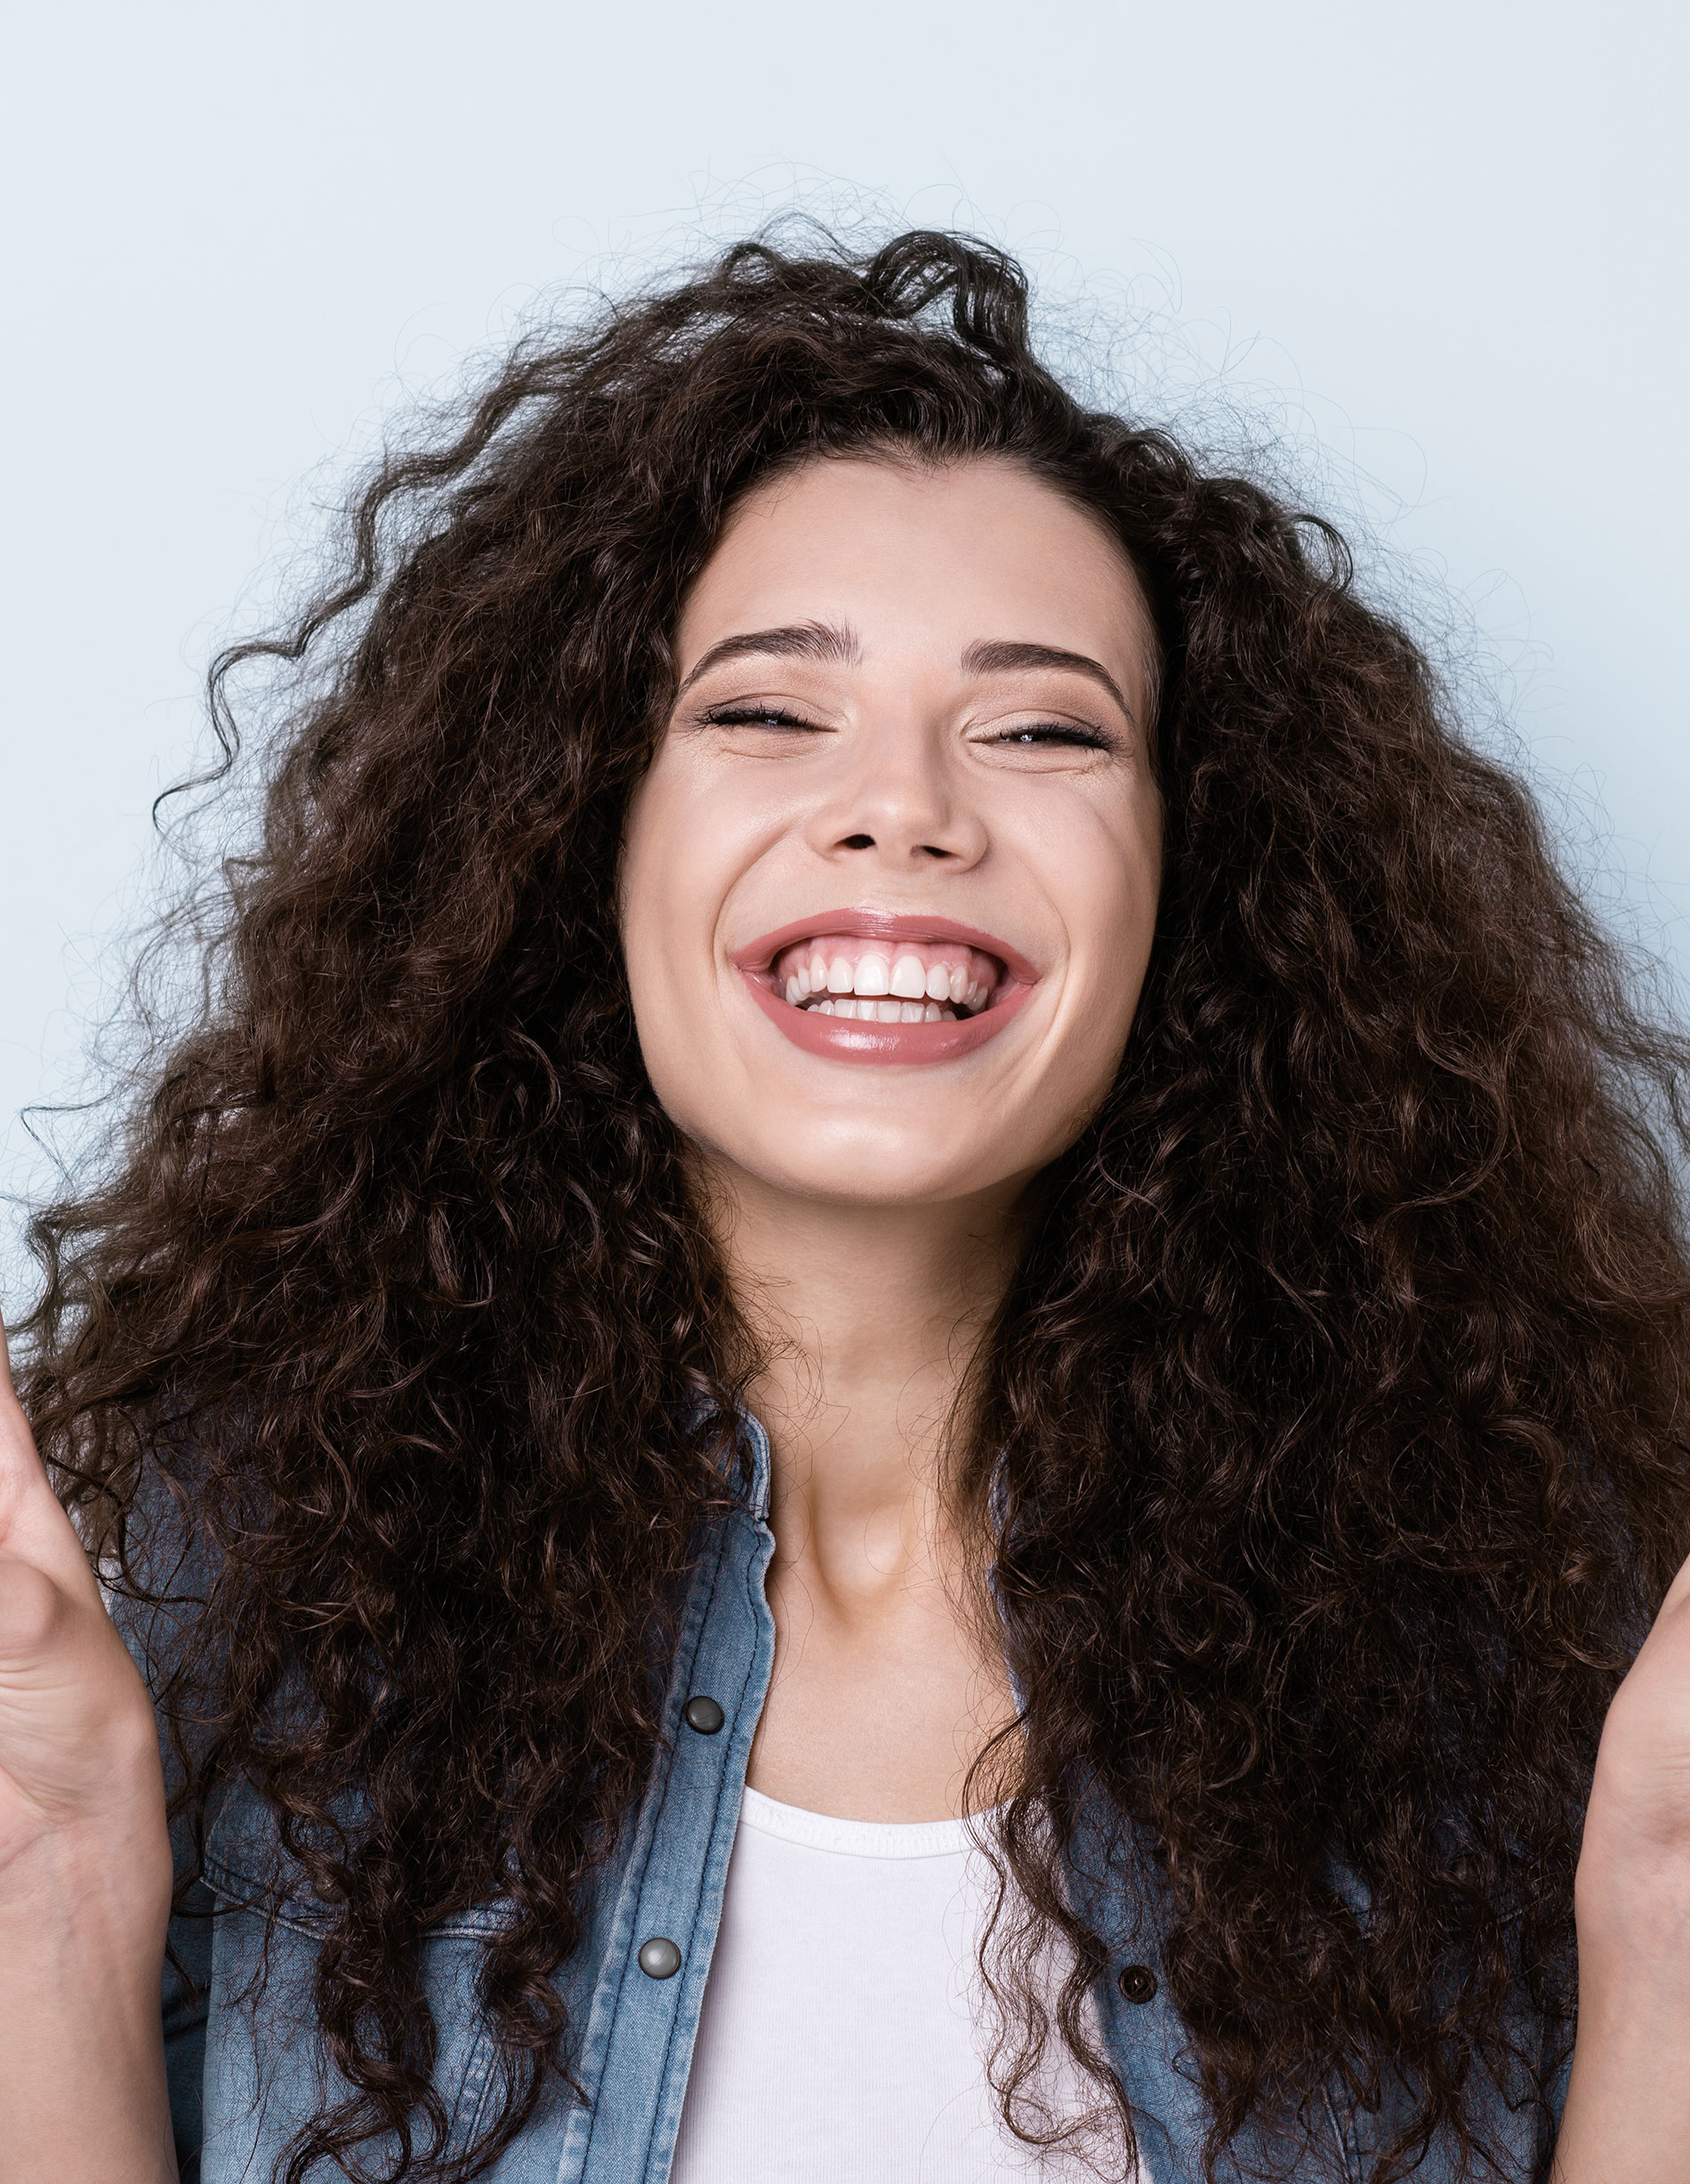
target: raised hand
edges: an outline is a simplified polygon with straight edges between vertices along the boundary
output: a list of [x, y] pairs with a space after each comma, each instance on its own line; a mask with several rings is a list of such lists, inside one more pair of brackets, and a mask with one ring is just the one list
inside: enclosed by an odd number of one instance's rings
[[92, 1827], [109, 1832], [119, 1806], [138, 1806], [163, 1835], [163, 1785], [151, 1707], [142, 1681], [109, 1617], [84, 1547], [49, 1482], [0, 1351], [0, 1896], [8, 1870], [54, 1833]]
[[0, 1328], [0, 2101], [8, 2184], [158, 2184], [175, 2176], [165, 2092], [158, 1989], [171, 1891], [171, 1858], [157, 1734], [148, 1692], [109, 1616], [79, 1538], [52, 1491], [12, 1384]]
[[1576, 1888], [1580, 2017], [1572, 2076], [1554, 2172], [1556, 2184], [1690, 2184], [1690, 1562], [1679, 1570], [1645, 1643], [1614, 1698], [1605, 1725], [1587, 1816]]
[[[1614, 1891], [1616, 1914], [1623, 1895], [1646, 1903], [1647, 1937], [1658, 1942], [1669, 1901], [1680, 1900], [1690, 1909], [1690, 1562], [1679, 1570], [1641, 1650], [1616, 1694], [1605, 1725], [1588, 1818], [1580, 1877], [1581, 1910], [1597, 1908], [1606, 1891]], [[1686, 1987], [1690, 1987], [1689, 1947], [1682, 1961]]]

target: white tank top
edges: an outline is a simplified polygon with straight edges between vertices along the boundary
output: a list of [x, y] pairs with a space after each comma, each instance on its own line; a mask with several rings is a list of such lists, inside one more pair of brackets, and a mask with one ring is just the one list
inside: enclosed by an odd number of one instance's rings
[[[985, 2076], [986, 2043], [979, 1995], [978, 1943], [992, 1875], [962, 1820], [889, 1825], [840, 1819], [789, 1807], [745, 1789], [671, 2175], [672, 2184], [956, 2184], [1091, 2176], [1070, 2156], [1042, 2156], [1005, 2132]], [[1078, 2113], [1081, 2078], [1065, 2052], [1048, 2066], [1058, 2113]]]

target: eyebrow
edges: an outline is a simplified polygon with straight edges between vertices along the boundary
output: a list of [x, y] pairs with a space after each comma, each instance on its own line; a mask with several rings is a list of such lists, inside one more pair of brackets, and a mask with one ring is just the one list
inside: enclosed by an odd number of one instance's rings
[[[736, 634], [720, 640], [704, 654], [677, 689], [676, 703], [704, 674], [728, 661], [754, 656], [796, 658], [856, 665], [862, 660], [860, 641], [850, 627], [813, 622]], [[1130, 722], [1137, 719], [1115, 678], [1095, 658], [1069, 650], [1027, 640], [978, 640], [965, 648], [960, 662], [964, 673], [980, 675], [1034, 670], [1053, 670], [1081, 674], [1104, 688]]]
[[676, 694], [677, 702], [699, 678], [716, 666], [731, 660], [755, 655], [807, 659], [856, 665], [861, 659], [861, 645], [850, 628], [812, 622], [729, 636], [708, 649], [682, 681]]
[[1100, 662], [1085, 654], [1031, 641], [983, 640], [970, 646], [963, 653], [961, 663], [965, 673], [980, 674], [1042, 669], [1064, 670], [1084, 676], [1106, 690], [1131, 723], [1137, 719], [1118, 684]]

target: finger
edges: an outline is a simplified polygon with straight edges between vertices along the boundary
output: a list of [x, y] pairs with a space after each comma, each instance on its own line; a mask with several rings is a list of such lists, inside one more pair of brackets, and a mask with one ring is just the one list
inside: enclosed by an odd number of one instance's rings
[[0, 1322], [0, 1552], [30, 1563], [80, 1594], [99, 1590], [79, 1536], [54, 1493], [12, 1380], [4, 1322]]
[[0, 1320], [0, 1523], [4, 1522], [10, 1500], [33, 1482], [37, 1474], [44, 1484], [45, 1477], [28, 1424], [18, 1398], [10, 1369], [9, 1348], [4, 1321]]

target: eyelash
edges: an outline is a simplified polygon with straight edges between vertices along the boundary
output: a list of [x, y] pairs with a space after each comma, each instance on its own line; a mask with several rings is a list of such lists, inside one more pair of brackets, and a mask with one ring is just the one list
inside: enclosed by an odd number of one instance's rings
[[[1025, 747], [1058, 743], [1102, 750], [1114, 748], [1109, 739], [1101, 733], [1069, 724], [1044, 722], [1005, 732], [991, 740], [1004, 744], [1019, 744]], [[699, 717], [704, 725], [724, 727], [754, 726], [816, 733], [814, 724], [774, 708], [749, 707], [722, 707], [709, 710]]]
[[711, 708], [699, 717], [704, 725], [727, 727], [747, 726], [769, 727], [812, 732], [815, 725], [770, 707], [729, 707]]
[[1100, 733], [1068, 724], [1054, 723], [1036, 723], [1019, 729], [1005, 731], [993, 740], [1002, 743], [1058, 743], [1091, 749], [1107, 750], [1114, 748], [1111, 741]]

